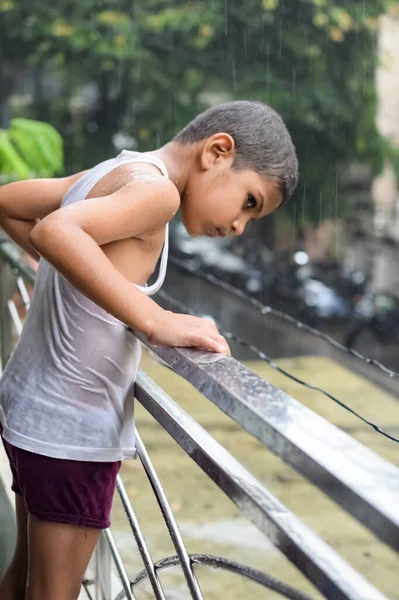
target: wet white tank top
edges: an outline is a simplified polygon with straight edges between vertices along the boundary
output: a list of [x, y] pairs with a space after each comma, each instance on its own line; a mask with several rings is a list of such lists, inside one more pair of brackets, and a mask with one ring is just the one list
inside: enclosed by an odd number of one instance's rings
[[[141, 344], [124, 324], [99, 307], [76, 289], [47, 262], [41, 258], [39, 265], [32, 302], [17, 346], [6, 367], [0, 381], [0, 418], [4, 437], [9, 443], [29, 451], [57, 458], [91, 461], [116, 461], [135, 456], [134, 421], [132, 392], [141, 356]], [[132, 162], [154, 164], [166, 178], [168, 174], [164, 163], [155, 157], [124, 150], [118, 157], [101, 163], [89, 171], [72, 186], [63, 199], [62, 207], [84, 199], [100, 179], [120, 165]], [[161, 258], [158, 280], [152, 286], [139, 288], [148, 295], [156, 293], [164, 281], [168, 257], [168, 226], [166, 226], [165, 242]]]

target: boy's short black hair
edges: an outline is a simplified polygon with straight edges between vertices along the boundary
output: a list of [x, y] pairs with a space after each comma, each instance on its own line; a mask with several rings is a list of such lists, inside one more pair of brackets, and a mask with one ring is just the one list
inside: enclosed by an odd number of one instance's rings
[[292, 196], [298, 181], [298, 162], [295, 150], [289, 133], [282, 119], [277, 112], [267, 105], [257, 101], [232, 101], [212, 107], [200, 114], [175, 136], [174, 140], [180, 143], [194, 143], [221, 132], [230, 134], [234, 140], [236, 152], [233, 168], [237, 170], [249, 168], [277, 182], [283, 194], [283, 204]]

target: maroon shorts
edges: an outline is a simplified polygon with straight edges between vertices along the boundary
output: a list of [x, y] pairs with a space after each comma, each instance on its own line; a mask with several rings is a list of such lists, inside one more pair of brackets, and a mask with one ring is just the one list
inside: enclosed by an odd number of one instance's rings
[[9, 461], [13, 477], [12, 490], [23, 497], [28, 512], [33, 515], [43, 520], [98, 529], [104, 529], [110, 526], [110, 514], [117, 476], [122, 462], [92, 462], [53, 458], [23, 450], [10, 444], [2, 438]]

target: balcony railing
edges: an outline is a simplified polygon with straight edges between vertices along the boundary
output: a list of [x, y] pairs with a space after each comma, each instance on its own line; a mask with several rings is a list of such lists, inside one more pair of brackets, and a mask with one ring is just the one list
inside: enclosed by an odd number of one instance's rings
[[[376, 454], [281, 390], [275, 387], [233, 358], [203, 353], [188, 349], [149, 347], [159, 359], [188, 381], [211, 402], [265, 446], [265, 454], [270, 451], [285, 461], [353, 516], [396, 553], [399, 549], [399, 469]], [[309, 580], [325, 598], [352, 600], [381, 600], [386, 597], [345, 561], [342, 557], [283, 504], [144, 372], [140, 371], [135, 389], [136, 399], [210, 479], [218, 486], [239, 509]], [[154, 598], [161, 600], [166, 598], [159, 576], [160, 571], [180, 565], [190, 598], [202, 600], [203, 596], [196, 572], [197, 565], [226, 570], [248, 579], [287, 598], [309, 600], [308, 596], [266, 573], [221, 557], [202, 554], [189, 554], [162, 485], [140, 436], [137, 431], [137, 450], [175, 549], [175, 554], [154, 562], [131, 500], [120, 476], [117, 482], [117, 490], [126, 514], [126, 526], [132, 530], [132, 545], [136, 544], [143, 562], [143, 570], [131, 578], [122, 560], [111, 529], [104, 531], [83, 584], [84, 594], [96, 600], [111, 600], [134, 599], [137, 587], [147, 578], [150, 583]], [[34, 284], [34, 273], [11, 242], [3, 241], [0, 248], [0, 347], [2, 365], [8, 361], [15, 339], [22, 329], [22, 319], [15, 303], [15, 293], [19, 293], [21, 302], [28, 310], [30, 302], [25, 283]]]

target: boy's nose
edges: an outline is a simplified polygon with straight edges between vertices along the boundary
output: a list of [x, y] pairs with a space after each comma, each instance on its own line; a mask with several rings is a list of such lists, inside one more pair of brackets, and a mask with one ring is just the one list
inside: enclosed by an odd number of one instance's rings
[[238, 236], [243, 234], [242, 233], [244, 232], [246, 223], [245, 222], [243, 219], [237, 219], [232, 225], [232, 229], [234, 234]]

